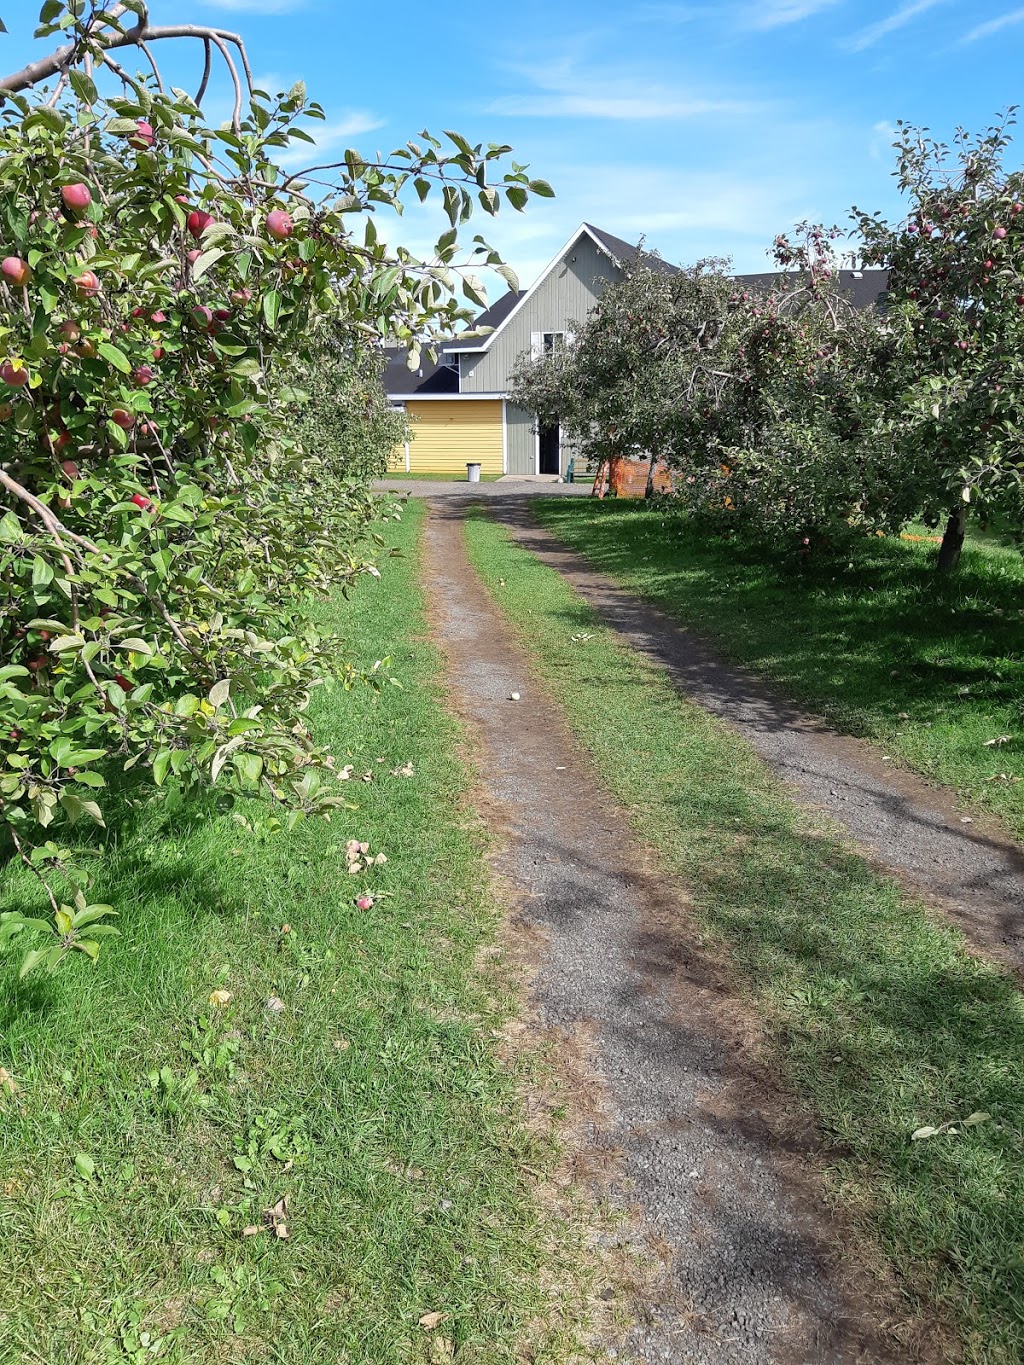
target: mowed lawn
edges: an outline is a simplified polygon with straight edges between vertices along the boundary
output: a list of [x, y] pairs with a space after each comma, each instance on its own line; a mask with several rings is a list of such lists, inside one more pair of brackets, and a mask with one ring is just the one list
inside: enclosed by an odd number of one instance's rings
[[1024, 556], [992, 538], [970, 539], [958, 573], [940, 578], [934, 571], [935, 544], [924, 540], [868, 539], [839, 559], [815, 547], [806, 559], [772, 544], [762, 554], [700, 531], [675, 511], [634, 501], [561, 500], [540, 498], [532, 505], [541, 523], [611, 576], [706, 637], [725, 656], [773, 679], [788, 696], [808, 705], [844, 731], [873, 739], [891, 759], [957, 789], [963, 800], [993, 810], [1018, 838], [1024, 838]]
[[[563, 709], [566, 719], [612, 792], [629, 809], [638, 841], [653, 848], [665, 873], [685, 885], [697, 923], [733, 965], [737, 992], [764, 1020], [760, 1063], [779, 1079], [780, 1109], [800, 1125], [809, 1118], [820, 1136], [829, 1197], [845, 1212], [852, 1258], [889, 1267], [904, 1297], [905, 1319], [896, 1318], [897, 1358], [915, 1359], [912, 1342], [922, 1331], [933, 1343], [950, 1331], [945, 1357], [990, 1365], [1013, 1365], [1024, 1357], [1024, 999], [1012, 978], [966, 952], [961, 935], [846, 848], [832, 829], [797, 807], [783, 786], [740, 736], [679, 694], [666, 674], [623, 645], [558, 575], [517, 544], [481, 510], [466, 528], [472, 559]], [[557, 526], [605, 528], [604, 559], [619, 518], [638, 536], [641, 513], [567, 508], [563, 519], [544, 503], [543, 517]]]
[[[416, 582], [416, 505], [389, 534], [406, 555], [327, 613], [367, 668], [380, 658], [402, 687], [322, 691], [312, 709], [312, 726], [354, 773], [342, 790], [355, 807], [330, 823], [306, 823], [290, 835], [254, 836], [207, 800], [173, 816], [142, 810], [97, 859], [92, 899], [115, 904], [123, 937], [107, 945], [95, 970], [82, 958], [57, 975], [16, 980], [20, 952], [0, 962], [0, 1203], [3, 1227], [0, 1360], [52, 1364], [127, 1361], [387, 1365], [403, 1361], [513, 1362], [530, 1346], [553, 1362], [571, 1354], [586, 1295], [575, 1278], [580, 1231], [534, 1195], [557, 1155], [544, 1125], [523, 1123], [520, 1065], [498, 1061], [495, 1041], [513, 1003], [506, 983], [475, 966], [497, 925], [472, 814], [459, 815], [468, 780], [457, 758], [458, 734], [442, 706]], [[37, 888], [9, 866], [2, 882], [2, 908], [38, 906]], [[343, 849], [349, 837], [364, 841], [387, 862], [350, 876]], [[353, 904], [367, 890], [377, 899], [369, 911]]]

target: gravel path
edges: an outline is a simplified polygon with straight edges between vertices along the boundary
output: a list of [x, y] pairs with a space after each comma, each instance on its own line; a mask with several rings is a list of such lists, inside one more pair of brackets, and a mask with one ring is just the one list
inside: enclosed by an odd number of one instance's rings
[[764, 682], [720, 660], [694, 636], [593, 569], [586, 560], [535, 523], [524, 500], [504, 500], [493, 505], [494, 515], [510, 527], [517, 539], [564, 578], [629, 645], [666, 669], [684, 693], [740, 731], [804, 804], [822, 810], [843, 826], [875, 864], [903, 881], [950, 916], [974, 946], [1024, 976], [1024, 855], [996, 824], [977, 817], [967, 824], [949, 791], [883, 762], [881, 754], [869, 743], [836, 732], [773, 692]]
[[684, 898], [647, 867], [630, 834], [626, 814], [599, 785], [467, 561], [461, 533], [462, 501], [431, 499], [425, 542], [426, 583], [434, 631], [447, 656], [450, 695], [476, 746], [481, 809], [504, 839], [495, 869], [519, 903], [521, 922], [546, 940], [535, 1001], [544, 1023], [589, 1057], [607, 1115], [587, 1136], [590, 1145], [614, 1156], [616, 1196], [636, 1210], [653, 1244], [664, 1247], [667, 1274], [623, 1356], [639, 1362], [699, 1362], [703, 1365], [832, 1365], [892, 1359], [879, 1339], [850, 1264], [841, 1260], [841, 1234], [814, 1195], [813, 1163], [786, 1122], [785, 1101], [746, 1061], [747, 1034], [722, 967], [707, 956], [692, 932]]

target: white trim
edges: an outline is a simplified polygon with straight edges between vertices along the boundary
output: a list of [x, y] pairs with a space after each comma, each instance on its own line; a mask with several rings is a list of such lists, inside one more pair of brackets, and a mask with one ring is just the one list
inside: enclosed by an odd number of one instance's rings
[[503, 474], [508, 474], [508, 439], [507, 416], [507, 400], [503, 398], [501, 415], [502, 421], [502, 458]]
[[540, 454], [540, 429], [539, 422], [537, 420], [535, 432], [534, 469], [533, 474], [539, 474]]
[[485, 352], [489, 350], [493, 342], [505, 329], [511, 321], [525, 306], [548, 277], [582, 235], [589, 237], [601, 253], [607, 257], [621, 271], [623, 267], [621, 263], [600, 240], [587, 224], [583, 223], [556, 255], [531, 287], [524, 294], [480, 347], [458, 347], [461, 354]]
[[415, 393], [393, 395], [388, 395], [393, 401], [403, 403], [429, 401], [477, 401], [481, 400], [496, 401], [504, 398], [504, 394], [500, 392], [480, 393], [419, 394]]

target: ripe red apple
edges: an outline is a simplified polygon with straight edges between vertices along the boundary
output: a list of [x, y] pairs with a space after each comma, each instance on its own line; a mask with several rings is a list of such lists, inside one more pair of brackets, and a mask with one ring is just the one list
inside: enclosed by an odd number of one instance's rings
[[1017, 215], [1024, 211], [1024, 203], [1018, 202], [1014, 202], [1011, 206], [1011, 214]]
[[991, 259], [984, 261], [984, 269], [988, 271], [994, 269], [995, 263]]
[[195, 209], [188, 215], [187, 224], [188, 231], [198, 240], [214, 220], [211, 215], [200, 209]]
[[1015, 302], [1019, 306], [1024, 307], [1024, 294], [1020, 294], [1016, 296]]
[[6, 422], [14, 415], [14, 408], [12, 404], [5, 402], [0, 405], [0, 422]]
[[154, 138], [153, 126], [146, 120], [140, 118], [137, 122], [137, 132], [129, 138], [129, 145], [138, 150], [145, 150], [152, 145]]
[[265, 225], [269, 235], [276, 240], [281, 241], [285, 240], [291, 236], [294, 230], [294, 225], [291, 215], [283, 210], [273, 210], [267, 216]]
[[201, 250], [197, 249], [192, 249], [187, 254], [187, 259], [190, 264], [194, 264], [202, 254]]
[[67, 210], [74, 214], [81, 214], [88, 208], [91, 202], [91, 193], [89, 189], [84, 183], [78, 182], [71, 184], [61, 187], [61, 196]]
[[136, 306], [132, 311], [131, 315], [133, 319], [138, 319], [145, 316], [146, 310], [140, 306]]
[[165, 357], [166, 351], [163, 346], [157, 345], [152, 350], [152, 356], [155, 361], [160, 361]]
[[116, 408], [111, 411], [110, 418], [112, 422], [123, 430], [127, 431], [131, 430], [135, 423], [135, 418], [134, 414], [127, 410], [122, 408]]
[[74, 278], [74, 283], [79, 293], [84, 296], [91, 296], [98, 292], [100, 286], [98, 278], [94, 272], [90, 270], [86, 270]]
[[231, 310], [223, 308], [215, 309], [213, 313], [214, 318], [222, 322], [226, 322], [230, 320], [232, 316]]
[[70, 444], [72, 438], [68, 431], [62, 429], [52, 441], [53, 449], [60, 450]]
[[59, 330], [60, 334], [65, 341], [71, 344], [77, 343], [81, 337], [81, 329], [75, 321], [68, 320], [61, 324]]
[[26, 666], [34, 672], [40, 672], [46, 669], [48, 663], [48, 659], [46, 653], [39, 653], [26, 660]]
[[95, 343], [89, 338], [85, 338], [75, 348], [80, 358], [87, 359], [96, 358], [97, 350]]
[[75, 461], [71, 460], [66, 460], [61, 463], [61, 468], [64, 474], [70, 479], [74, 480], [80, 478], [80, 472], [79, 467]]
[[167, 321], [166, 315], [160, 310], [158, 310], [150, 314], [150, 321], [156, 325], [161, 325]]
[[150, 499], [141, 494], [136, 494], [131, 497], [131, 502], [141, 509], [146, 510], [150, 509], [153, 505]]
[[11, 388], [21, 388], [29, 383], [29, 371], [23, 366], [17, 366], [9, 360], [0, 365], [0, 379]]
[[136, 367], [132, 374], [133, 383], [139, 387], [144, 387], [150, 384], [154, 377], [154, 372], [149, 365], [143, 364]]
[[156, 435], [158, 429], [156, 423], [151, 420], [142, 424], [139, 429], [141, 435], [147, 438]]
[[115, 683], [127, 694], [131, 692], [133, 685], [123, 674], [116, 674], [114, 678]]
[[191, 317], [194, 324], [205, 331], [213, 320], [213, 313], [208, 307], [201, 305], [197, 305], [191, 309]]
[[28, 283], [32, 273], [28, 263], [21, 258], [16, 256], [5, 257], [0, 266], [0, 273], [12, 284], [19, 287]]
[[250, 301], [252, 297], [252, 291], [247, 288], [232, 291], [229, 297], [231, 302], [237, 306], [241, 306]]
[[993, 230], [992, 237], [997, 240], [1001, 240], [1005, 238], [1007, 234], [1007, 229], [1002, 226], [996, 226]]
[[174, 196], [174, 201], [183, 206], [189, 206], [190, 202], [188, 196], [182, 193], [181, 193]]

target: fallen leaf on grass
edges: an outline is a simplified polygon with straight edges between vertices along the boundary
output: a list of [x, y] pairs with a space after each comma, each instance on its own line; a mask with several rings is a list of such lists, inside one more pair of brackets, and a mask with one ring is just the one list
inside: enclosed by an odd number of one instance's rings
[[389, 771], [391, 776], [412, 777], [414, 774], [414, 764], [410, 761], [403, 765]]
[[1009, 735], [1001, 735], [984, 742], [983, 747], [1000, 747], [1005, 744], [1011, 742], [1013, 737]]
[[441, 1365], [445, 1362], [453, 1359], [455, 1354], [455, 1345], [451, 1339], [439, 1336], [433, 1339], [431, 1347], [431, 1359], [432, 1365]]
[[911, 1141], [920, 1141], [947, 1132], [951, 1135], [956, 1135], [960, 1129], [976, 1126], [991, 1119], [991, 1114], [983, 1111], [976, 1111], [963, 1120], [951, 1120], [937, 1126], [926, 1125], [914, 1131], [911, 1136]]
[[284, 1001], [279, 997], [275, 995], [271, 995], [268, 999], [266, 1006], [267, 1010], [272, 1013], [278, 1013], [283, 1012], [286, 1008]]
[[346, 1051], [350, 1048], [351, 1044], [347, 1038], [342, 1037], [334, 1040], [333, 1045], [334, 1049], [341, 1051]]
[[9, 1094], [13, 1095], [18, 1092], [18, 1087], [11, 1073], [5, 1067], [0, 1067], [0, 1091], [5, 1091]]
[[232, 992], [222, 989], [216, 989], [209, 994], [208, 1001], [211, 1007], [218, 1009], [226, 1008], [231, 1001], [232, 997]]
[[252, 1237], [266, 1231], [271, 1231], [278, 1240], [288, 1240], [290, 1236], [286, 1221], [289, 1196], [285, 1195], [274, 1204], [263, 1211], [263, 1224], [247, 1225], [242, 1231], [243, 1238]]
[[418, 1325], [428, 1331], [434, 1330], [444, 1319], [446, 1315], [442, 1312], [438, 1311], [432, 1311], [421, 1316], [418, 1321]]

